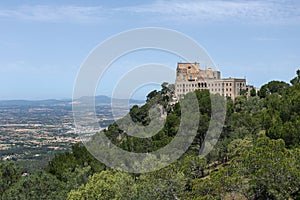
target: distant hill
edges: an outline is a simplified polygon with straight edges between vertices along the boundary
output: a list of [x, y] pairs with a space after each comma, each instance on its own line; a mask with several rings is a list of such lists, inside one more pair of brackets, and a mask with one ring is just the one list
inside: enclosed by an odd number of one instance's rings
[[43, 105], [56, 105], [61, 104], [61, 105], [70, 103], [72, 101], [70, 100], [60, 100], [52, 99], [48, 99], [46, 100], [0, 100], [0, 106], [23, 106], [38, 105], [42, 106]]
[[[53, 99], [47, 99], [45, 100], [0, 100], [0, 106], [24, 106], [37, 105], [42, 106], [59, 105], [64, 106], [62, 105], [67, 105], [71, 104], [72, 100], [70, 99], [61, 100]], [[146, 102], [143, 100], [129, 99], [113, 99], [110, 97], [103, 95], [98, 95], [100, 96], [92, 97], [82, 97], [76, 100], [76, 101], [83, 102], [93, 100], [94, 97], [95, 99], [96, 104], [109, 104], [113, 101], [112, 100], [117, 103], [126, 103], [129, 101], [130, 104], [142, 104]]]
[[113, 98], [103, 95], [98, 95], [100, 96], [93, 97], [89, 96], [85, 96], [78, 99], [76, 100], [80, 102], [90, 101], [94, 99], [95, 98], [96, 105], [97, 104], [103, 103], [106, 104], [110, 104], [112, 101], [116, 103], [127, 103], [129, 101], [130, 104], [143, 104], [146, 102], [143, 100], [129, 99], [123, 99]]

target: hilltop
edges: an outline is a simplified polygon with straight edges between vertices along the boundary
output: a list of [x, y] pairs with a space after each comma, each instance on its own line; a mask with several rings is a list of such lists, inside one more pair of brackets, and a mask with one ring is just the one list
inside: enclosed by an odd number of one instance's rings
[[[211, 116], [211, 97], [224, 98], [217, 94], [211, 96], [208, 90], [194, 92], [199, 103], [199, 125], [196, 136], [188, 150], [177, 160], [170, 165], [157, 171], [141, 174], [131, 174], [111, 169], [98, 161], [89, 153], [85, 147], [78, 144], [74, 145], [71, 152], [57, 155], [42, 172], [38, 172], [22, 178], [18, 167], [10, 163], [2, 163], [0, 168], [2, 172], [6, 170], [8, 173], [0, 173], [5, 184], [1, 185], [2, 199], [25, 198], [68, 199], [279, 199], [300, 199], [300, 193], [300, 103], [300, 70], [297, 70], [297, 76], [288, 83], [280, 81], [272, 81], [262, 86], [257, 96], [237, 96], [233, 102], [229, 97], [226, 101], [226, 118], [222, 133], [216, 145], [206, 157], [198, 157], [199, 151], [207, 132]], [[163, 106], [167, 112], [166, 119], [163, 129], [150, 138], [136, 138], [129, 135], [119, 127], [117, 122], [112, 124], [106, 129], [93, 136], [92, 143], [101, 134], [105, 134], [116, 145], [125, 150], [133, 152], [152, 152], [159, 149], [169, 143], [175, 137], [180, 125], [182, 115], [181, 108], [184, 102], [170, 103], [172, 96], [172, 86], [164, 83], [161, 91], [152, 91], [147, 97], [147, 102], [141, 106], [133, 106], [129, 114], [136, 123], [144, 125], [151, 123], [148, 113], [152, 105], [159, 104]], [[152, 163], [145, 159], [143, 163], [147, 168]], [[189, 119], [191, 123], [195, 118], [191, 115]], [[119, 157], [109, 157], [117, 161]], [[190, 93], [183, 99], [188, 99]]]

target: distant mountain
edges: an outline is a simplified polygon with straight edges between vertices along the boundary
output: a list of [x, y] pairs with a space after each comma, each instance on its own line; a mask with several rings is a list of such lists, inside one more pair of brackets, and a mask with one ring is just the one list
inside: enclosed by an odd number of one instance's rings
[[60, 100], [52, 99], [49, 99], [45, 100], [0, 100], [0, 106], [22, 106], [39, 105], [54, 105], [70, 103], [71, 100]]
[[85, 96], [78, 99], [76, 100], [79, 102], [84, 102], [94, 100], [94, 98], [95, 98], [95, 103], [98, 104], [110, 104], [112, 101], [116, 103], [127, 103], [129, 101], [130, 104], [143, 104], [146, 102], [143, 100], [129, 99], [123, 99], [113, 98], [103, 95], [99, 95], [95, 97], [93, 97], [89, 96]]
[[[45, 100], [0, 100], [0, 106], [24, 106], [37, 105], [41, 106], [58, 105], [62, 105], [60, 106], [71, 104], [73, 100], [69, 99], [62, 100], [52, 99], [47, 99]], [[100, 96], [93, 97], [89, 97], [85, 96], [78, 99], [76, 101], [80, 102], [84, 102], [93, 100], [95, 97], [95, 103], [98, 104], [109, 104], [113, 101], [112, 100], [117, 103], [127, 103], [128, 101], [128, 99], [113, 99], [110, 97], [103, 95], [98, 95]], [[129, 99], [129, 103], [132, 104], [142, 104], [146, 102], [143, 100]]]

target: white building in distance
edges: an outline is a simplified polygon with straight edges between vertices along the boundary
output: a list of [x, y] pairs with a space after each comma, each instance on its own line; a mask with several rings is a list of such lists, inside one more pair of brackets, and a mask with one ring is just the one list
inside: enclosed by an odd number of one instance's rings
[[238, 96], [240, 95], [242, 90], [247, 90], [246, 83], [246, 79], [240, 78], [221, 78], [221, 74], [220, 71], [217, 71], [210, 68], [203, 70], [200, 69], [200, 63], [178, 63], [177, 68], [176, 74], [175, 89], [175, 95], [177, 99], [181, 99], [186, 94], [193, 91], [198, 90], [209, 90], [213, 94], [219, 94], [225, 97], [230, 97], [234, 100]]

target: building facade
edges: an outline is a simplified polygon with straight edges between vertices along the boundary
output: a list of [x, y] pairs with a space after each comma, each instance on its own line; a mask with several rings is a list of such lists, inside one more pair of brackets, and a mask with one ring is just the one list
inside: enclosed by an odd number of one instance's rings
[[220, 71], [217, 71], [210, 68], [203, 70], [200, 69], [200, 63], [178, 63], [177, 67], [175, 85], [175, 95], [177, 99], [181, 99], [186, 94], [193, 91], [198, 90], [209, 90], [213, 94], [219, 94], [225, 97], [229, 97], [233, 99], [240, 95], [242, 90], [246, 90], [246, 79], [238, 78], [221, 78], [221, 74]]

